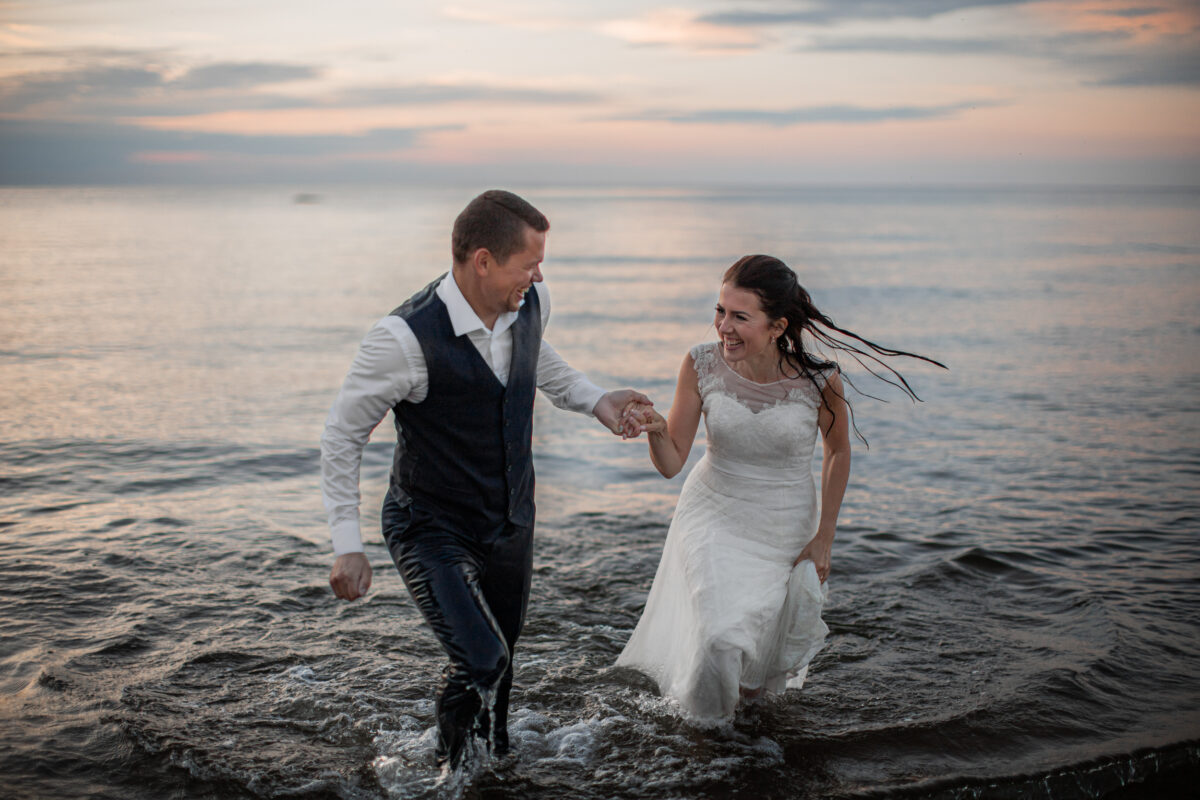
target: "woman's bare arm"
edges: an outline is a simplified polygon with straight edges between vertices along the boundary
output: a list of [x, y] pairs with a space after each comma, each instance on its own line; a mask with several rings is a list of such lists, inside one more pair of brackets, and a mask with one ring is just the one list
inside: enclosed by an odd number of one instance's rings
[[826, 580], [830, 571], [831, 552], [838, 516], [849, 478], [851, 457], [849, 413], [840, 376], [835, 373], [829, 379], [822, 393], [824, 401], [819, 414], [818, 424], [823, 436], [823, 453], [821, 495], [821, 515], [816, 534], [797, 559], [796, 563], [806, 559], [813, 560], [822, 583]]
[[647, 422], [640, 427], [648, 434], [650, 458], [655, 467], [664, 477], [671, 478], [678, 474], [686, 462], [697, 431], [701, 413], [701, 398], [699, 393], [698, 378], [691, 355], [686, 354], [679, 371], [674, 399], [666, 419], [652, 409], [648, 409], [644, 416]]

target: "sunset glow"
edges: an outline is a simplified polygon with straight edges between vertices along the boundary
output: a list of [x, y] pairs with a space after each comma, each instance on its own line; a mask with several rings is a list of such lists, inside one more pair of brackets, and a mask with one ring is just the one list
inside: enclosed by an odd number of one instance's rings
[[[218, 10], [191, 0], [99, 6], [83, 0], [7, 2], [0, 32], [0, 183], [183, 182], [221, 178], [220, 167], [234, 165], [244, 180], [437, 179], [439, 165], [486, 165], [490, 175], [552, 182], [562, 174], [590, 181], [975, 182], [1195, 183], [1200, 180], [1200, 10], [1184, 0], [1141, 5], [1103, 0], [1029, 2], [841, 3], [834, 0], [746, 3], [706, 0], [652, 6], [626, 1], [599, 5], [538, 0], [510, 5], [350, 2], [339, 8], [296, 10], [275, 1]], [[339, 173], [337, 162], [359, 166]]]

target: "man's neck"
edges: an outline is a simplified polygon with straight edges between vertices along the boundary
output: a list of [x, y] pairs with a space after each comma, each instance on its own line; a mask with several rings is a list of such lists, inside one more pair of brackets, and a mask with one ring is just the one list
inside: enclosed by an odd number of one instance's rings
[[454, 280], [459, 290], [476, 315], [488, 330], [492, 330], [499, 315], [499, 311], [487, 310], [482, 294], [476, 282], [472, 280], [473, 277], [466, 268], [456, 266], [451, 269], [449, 277]]

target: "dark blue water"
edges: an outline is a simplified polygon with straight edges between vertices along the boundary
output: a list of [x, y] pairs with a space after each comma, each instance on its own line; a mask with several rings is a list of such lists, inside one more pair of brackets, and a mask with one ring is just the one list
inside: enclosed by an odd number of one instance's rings
[[948, 362], [949, 373], [914, 365], [905, 372], [926, 403], [915, 405], [862, 375], [855, 384], [889, 402], [851, 396], [861, 432], [834, 552], [828, 640], [804, 688], [750, 710], [716, 732], [683, 724], [643, 678], [610, 668], [641, 611], [681, 479], [663, 481], [650, 467], [643, 442], [619, 442], [590, 421], [539, 403], [536, 414], [539, 522], [534, 598], [518, 658], [512, 729], [516, 755], [446, 784], [432, 766], [432, 701], [443, 659], [388, 562], [375, 522], [391, 457], [385, 424], [363, 462], [364, 525], [377, 582], [366, 602], [337, 604], [325, 584], [331, 559], [317, 485], [320, 426], [360, 338], [373, 321], [447, 265], [449, 222], [475, 190], [341, 187], [304, 206], [280, 188], [0, 190], [0, 699], [0, 764], [5, 796], [140, 798], [344, 797], [357, 798], [1111, 797], [1188, 796], [1200, 764], [1200, 193], [1182, 190], [770, 189], [592, 191], [517, 187], [552, 218], [546, 273], [555, 312], [546, 338], [602, 385], [637, 385], [667, 406], [682, 353], [706, 338], [721, 271], [744, 252], [772, 252], [795, 266], [818, 304], [846, 328]]

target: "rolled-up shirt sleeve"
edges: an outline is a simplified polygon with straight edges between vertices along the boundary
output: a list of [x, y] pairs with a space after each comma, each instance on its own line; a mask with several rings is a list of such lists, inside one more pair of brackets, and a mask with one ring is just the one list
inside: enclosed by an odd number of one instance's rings
[[[590, 415], [600, 398], [605, 394], [605, 390], [592, 383], [583, 373], [571, 367], [543, 337], [539, 354], [537, 373], [537, 386], [556, 407]], [[542, 282], [534, 284], [538, 296], [544, 330], [549, 323], [550, 309], [549, 293]]]
[[401, 317], [385, 317], [371, 329], [363, 340], [337, 397], [329, 412], [321, 440], [321, 482], [323, 502], [327, 512], [335, 555], [363, 551], [359, 518], [360, 491], [359, 481], [362, 453], [371, 433], [394, 405], [403, 400], [418, 402], [423, 399], [427, 386], [427, 371], [416, 338]]

